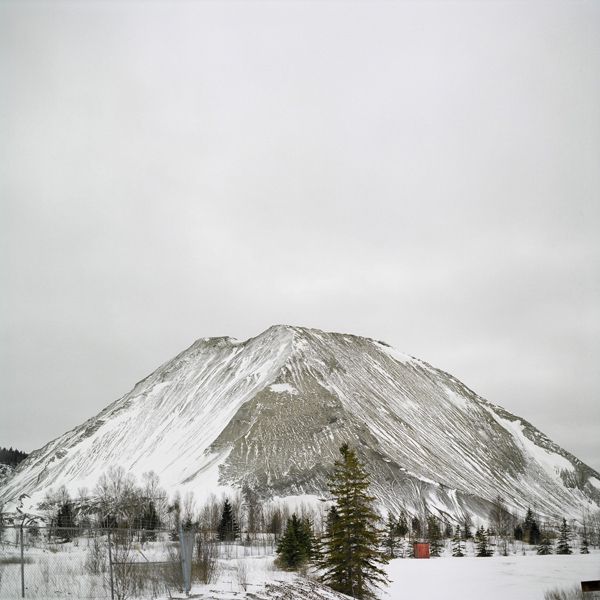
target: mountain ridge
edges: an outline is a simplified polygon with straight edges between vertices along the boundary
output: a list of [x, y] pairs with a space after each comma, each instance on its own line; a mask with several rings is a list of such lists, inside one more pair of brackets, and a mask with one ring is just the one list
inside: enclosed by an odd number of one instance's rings
[[30, 454], [0, 490], [0, 502], [13, 503], [23, 493], [29, 494], [33, 504], [51, 484], [92, 488], [99, 475], [112, 464], [120, 464], [135, 474], [156, 470], [167, 489], [228, 490], [251, 484], [264, 498], [303, 495], [318, 497], [327, 493], [327, 476], [341, 442], [354, 444], [373, 478], [373, 491], [387, 509], [405, 508], [412, 512], [432, 511], [451, 516], [467, 512], [482, 517], [497, 494], [504, 496], [510, 508], [520, 512], [533, 505], [541, 514], [579, 517], [583, 507], [597, 507], [600, 500], [600, 475], [540, 432], [531, 423], [482, 398], [454, 376], [372, 338], [277, 324], [245, 342], [227, 336], [199, 339], [134, 385], [132, 390], [83, 423]]

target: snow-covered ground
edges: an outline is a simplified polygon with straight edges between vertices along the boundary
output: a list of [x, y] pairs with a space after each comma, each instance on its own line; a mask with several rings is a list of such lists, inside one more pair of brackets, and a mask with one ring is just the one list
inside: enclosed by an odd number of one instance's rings
[[[463, 558], [448, 557], [426, 560], [394, 559], [386, 568], [392, 581], [389, 587], [381, 589], [378, 595], [381, 600], [408, 600], [416, 598], [423, 600], [528, 600], [544, 600], [544, 593], [552, 589], [579, 586], [582, 580], [600, 579], [600, 552], [588, 555], [551, 556], [518, 556], [482, 558], [467, 557]], [[264, 584], [293, 580], [295, 575], [273, 569], [272, 559], [264, 558], [248, 558], [223, 564], [219, 581], [207, 586], [195, 586], [192, 592], [210, 595], [211, 591], [220, 599], [244, 597], [244, 589], [240, 586], [237, 572], [242, 562], [246, 562], [246, 590], [261, 597], [267, 591]]]
[[[596, 551], [589, 555], [551, 556], [526, 555], [496, 556], [489, 558], [454, 558], [447, 556], [426, 560], [394, 559], [386, 568], [391, 580], [389, 587], [381, 589], [378, 596], [381, 600], [399, 600], [416, 598], [427, 600], [544, 600], [544, 592], [556, 588], [573, 588], [583, 580], [600, 579], [600, 553]], [[275, 567], [273, 555], [249, 555], [233, 546], [218, 561], [217, 576], [212, 583], [205, 585], [195, 584], [192, 588], [193, 597], [221, 600], [253, 598], [263, 600], [284, 596], [293, 600], [333, 600], [341, 598], [294, 573], [281, 571]], [[40, 600], [52, 598], [90, 598], [106, 600], [110, 596], [106, 571], [93, 576], [83, 567], [90, 549], [82, 541], [79, 545], [67, 544], [52, 551], [27, 549], [25, 571], [28, 597]], [[0, 599], [20, 598], [20, 568], [17, 561], [17, 548], [4, 547], [2, 555], [6, 559], [13, 557], [15, 561], [0, 561]], [[165, 583], [150, 587], [135, 597], [141, 600], [185, 597], [170, 585], [170, 592], [165, 591]], [[144, 556], [152, 561], [160, 558], [158, 551], [149, 543], [144, 549]], [[176, 569], [177, 580], [181, 571]]]
[[453, 558], [447, 557], [427, 560], [395, 559], [386, 567], [389, 577], [393, 580], [389, 587], [379, 593], [380, 598], [396, 600], [416, 598], [423, 600], [515, 600], [543, 600], [545, 591], [558, 587], [572, 587], [584, 580], [600, 579], [600, 553], [587, 555], [547, 556], [519, 556], [480, 558]]

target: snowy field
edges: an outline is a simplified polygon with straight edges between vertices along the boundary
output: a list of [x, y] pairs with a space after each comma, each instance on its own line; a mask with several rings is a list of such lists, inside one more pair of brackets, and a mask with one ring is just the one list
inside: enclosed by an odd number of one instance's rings
[[387, 589], [380, 594], [380, 598], [396, 600], [418, 598], [422, 600], [517, 600], [543, 600], [545, 591], [558, 587], [571, 587], [579, 584], [583, 580], [600, 579], [600, 553], [587, 555], [547, 556], [519, 556], [480, 558], [440, 558], [427, 560], [397, 559], [391, 561], [387, 568], [390, 577], [393, 581]]
[[[544, 600], [544, 592], [557, 588], [571, 588], [579, 585], [582, 580], [600, 579], [600, 552], [595, 548], [590, 555], [550, 556], [525, 555], [497, 556], [486, 558], [444, 556], [427, 560], [394, 559], [386, 568], [392, 582], [378, 593], [381, 600], [483, 600]], [[342, 596], [329, 593], [304, 580], [298, 581], [296, 573], [281, 571], [275, 568], [272, 550], [259, 546], [251, 548], [235, 544], [224, 548], [217, 560], [216, 576], [212, 583], [204, 585], [195, 584], [192, 588], [192, 597], [221, 600], [266, 599], [285, 597], [291, 600], [336, 600]], [[33, 600], [82, 599], [106, 600], [110, 598], [106, 563], [98, 574], [92, 574], [85, 566], [90, 557], [91, 541], [82, 539], [78, 542], [44, 548], [28, 548], [25, 554], [26, 597]], [[0, 561], [0, 600], [20, 598], [20, 567], [18, 563], [18, 549], [13, 545], [2, 548], [4, 561]], [[168, 572], [158, 571], [156, 582], [148, 581], [134, 596], [140, 600], [148, 600], [186, 597], [176, 590], [177, 585], [165, 585], [163, 578]], [[165, 549], [177, 544], [151, 543], [144, 545], [143, 559], [165, 560]], [[174, 574], [177, 581], [181, 576], [180, 566], [176, 562]]]
[[[466, 557], [458, 558], [447, 557], [427, 560], [395, 559], [386, 567], [392, 584], [378, 592], [380, 600], [520, 600], [544, 600], [544, 593], [552, 589], [579, 586], [582, 580], [600, 579], [600, 552], [588, 555], [542, 556], [537, 555], [481, 558]], [[210, 597], [212, 592], [218, 599], [245, 598], [244, 589], [238, 582], [239, 561], [233, 561], [229, 564], [223, 564], [219, 581], [207, 586], [195, 586], [191, 592]], [[272, 559], [248, 559], [245, 580], [247, 584], [246, 591], [261, 594], [265, 583], [292, 581], [294, 574], [273, 570]]]

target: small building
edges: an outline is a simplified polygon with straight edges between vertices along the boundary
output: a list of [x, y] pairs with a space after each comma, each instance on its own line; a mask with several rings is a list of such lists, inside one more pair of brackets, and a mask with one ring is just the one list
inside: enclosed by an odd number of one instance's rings
[[430, 559], [430, 544], [422, 542], [415, 542], [413, 545], [413, 550], [414, 558], [419, 558]]

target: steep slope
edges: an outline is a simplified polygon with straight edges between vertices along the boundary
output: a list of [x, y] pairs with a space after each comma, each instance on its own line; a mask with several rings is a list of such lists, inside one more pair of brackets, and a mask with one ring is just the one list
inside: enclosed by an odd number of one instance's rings
[[371, 339], [278, 325], [243, 343], [227, 338], [202, 339], [134, 387], [131, 392], [85, 423], [30, 455], [0, 491], [0, 501], [15, 501], [23, 492], [38, 501], [46, 487], [64, 484], [74, 490], [83, 485], [91, 487], [110, 464], [120, 464], [137, 474], [154, 469], [168, 489], [183, 487], [199, 493], [225, 486], [251, 485], [265, 497], [326, 493], [327, 475], [340, 445], [346, 441], [357, 447], [373, 478], [376, 495], [390, 508], [405, 507], [412, 511], [430, 510], [457, 515], [465, 511], [486, 516], [489, 502], [500, 493], [518, 511], [532, 505], [543, 514], [580, 516], [583, 505], [596, 506], [600, 497], [600, 475], [563, 450], [527, 422], [483, 400], [454, 377]]

